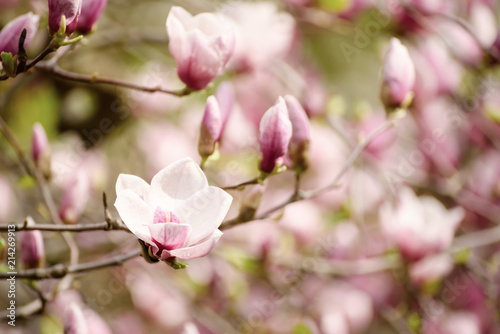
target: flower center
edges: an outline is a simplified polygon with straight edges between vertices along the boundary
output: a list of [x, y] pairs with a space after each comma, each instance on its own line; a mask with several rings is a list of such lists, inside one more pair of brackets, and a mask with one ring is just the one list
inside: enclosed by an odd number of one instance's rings
[[175, 223], [180, 224], [180, 220], [179, 219], [172, 211], [168, 211], [166, 212], [164, 211], [158, 206], [155, 211], [153, 220], [153, 224], [170, 223]]

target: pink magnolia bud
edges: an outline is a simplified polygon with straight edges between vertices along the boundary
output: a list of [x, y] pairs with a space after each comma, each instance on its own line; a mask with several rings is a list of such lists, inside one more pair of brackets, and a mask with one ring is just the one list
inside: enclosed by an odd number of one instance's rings
[[292, 125], [288, 116], [287, 107], [285, 101], [282, 97], [279, 97], [274, 106], [267, 110], [260, 122], [260, 131], [259, 142], [262, 155], [262, 160], [260, 164], [260, 170], [265, 173], [270, 173], [275, 169], [276, 165], [281, 165], [284, 157], [287, 152], [288, 145], [292, 136]]
[[230, 82], [222, 82], [219, 86], [215, 94], [217, 101], [218, 101], [221, 113], [222, 126], [221, 133], [223, 132], [233, 108], [234, 104], [235, 96], [234, 88]]
[[72, 224], [77, 222], [84, 210], [90, 195], [90, 186], [88, 176], [83, 172], [78, 172], [75, 178], [65, 189], [62, 198], [59, 213], [60, 218], [66, 223]]
[[49, 14], [48, 15], [48, 20], [49, 32], [51, 36], [55, 34], [59, 29], [61, 22], [61, 18], [64, 14], [65, 18], [66, 26], [65, 32], [68, 36], [72, 34], [76, 29], [79, 16], [81, 12], [82, 0], [49, 0], [48, 3]]
[[95, 23], [99, 18], [106, 6], [108, 0], [83, 0], [82, 3], [81, 13], [78, 19], [77, 30], [83, 34], [87, 34], [91, 32]]
[[301, 171], [308, 169], [308, 150], [310, 138], [309, 120], [305, 111], [298, 100], [294, 96], [288, 95], [285, 98], [286, 104], [288, 111], [288, 115], [292, 125], [292, 135], [288, 149], [288, 153], [295, 168]]
[[50, 170], [51, 172], [50, 163], [50, 148], [46, 133], [42, 125], [38, 122], [34, 124], [32, 134], [32, 157], [35, 164], [37, 168], [41, 171], [44, 176], [50, 176]]
[[12, 53], [12, 55], [17, 55], [18, 51], [19, 39], [24, 28], [27, 31], [26, 36], [24, 43], [24, 48], [27, 48], [34, 38], [36, 31], [37, 31], [40, 17], [30, 12], [26, 14], [22, 15], [11, 21], [0, 31], [0, 52]]
[[219, 140], [221, 135], [222, 125], [221, 112], [218, 101], [214, 96], [210, 96], [207, 100], [204, 115], [201, 126], [200, 131], [200, 137], [198, 143], [198, 151], [201, 157], [207, 157], [213, 154], [215, 150], [215, 145]]
[[226, 19], [221, 16], [209, 13], [204, 13], [193, 16], [181, 7], [174, 6], [170, 11], [166, 23], [167, 33], [169, 37], [169, 49], [178, 66], [178, 76], [188, 87], [195, 90], [199, 90], [204, 88], [215, 78], [222, 73], [225, 68], [227, 63], [234, 51], [235, 39], [233, 29]]
[[389, 49], [385, 57], [385, 60], [383, 68], [383, 80], [381, 92], [381, 97], [382, 101], [387, 108], [394, 108], [408, 105], [411, 101], [413, 93], [413, 88], [415, 80], [415, 71], [414, 64], [410, 56], [407, 48], [396, 38], [392, 38], [391, 40]]
[[[21, 232], [20, 241], [20, 253], [21, 259], [24, 264], [25, 268], [36, 268], [40, 267], [44, 260], [45, 254], [44, 244], [43, 237], [41, 231], [37, 230], [30, 230]], [[27, 225], [36, 225], [32, 217], [27, 217]]]

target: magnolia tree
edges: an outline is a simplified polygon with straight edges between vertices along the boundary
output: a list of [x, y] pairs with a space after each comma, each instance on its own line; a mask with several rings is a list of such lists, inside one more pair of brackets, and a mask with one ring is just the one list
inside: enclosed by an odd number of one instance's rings
[[467, 334], [499, 332], [500, 284], [500, 82], [496, 71], [500, 58], [500, 39], [497, 34], [497, 1], [317, 0], [190, 2], [181, 7], [167, 1], [45, 0], [0, 0], [0, 129], [2, 133], [0, 161], [0, 256], [1, 332], [24, 333], [383, 333]]

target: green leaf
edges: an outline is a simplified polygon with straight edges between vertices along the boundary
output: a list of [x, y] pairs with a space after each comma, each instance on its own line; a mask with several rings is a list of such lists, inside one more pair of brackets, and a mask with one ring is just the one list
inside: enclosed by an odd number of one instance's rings
[[11, 53], [1, 52], [0, 56], [1, 58], [3, 68], [6, 73], [10, 76], [15, 76], [16, 74], [17, 61], [17, 57], [12, 55]]
[[293, 334], [312, 334], [312, 332], [305, 324], [301, 323], [298, 323], [293, 330]]
[[18, 180], [18, 184], [21, 188], [25, 189], [29, 189], [35, 186], [36, 184], [36, 179], [33, 177], [29, 175], [24, 175]]
[[323, 8], [323, 9], [335, 12], [339, 12], [343, 10], [347, 9], [351, 1], [347, 0], [318, 0], [318, 3], [319, 7]]

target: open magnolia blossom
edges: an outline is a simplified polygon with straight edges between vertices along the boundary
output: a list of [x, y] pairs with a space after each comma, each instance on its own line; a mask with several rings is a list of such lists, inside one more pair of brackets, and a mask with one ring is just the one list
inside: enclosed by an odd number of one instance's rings
[[149, 247], [152, 254], [162, 260], [178, 257], [184, 259], [190, 259], [204, 256], [208, 254], [223, 234], [218, 228], [228, 211], [232, 201], [232, 197], [220, 188], [208, 185], [207, 179], [201, 169], [193, 160], [186, 158], [168, 166], [153, 177], [150, 185], [140, 178], [133, 175], [121, 174], [118, 178], [116, 186], [117, 197], [115, 206], [123, 221], [131, 231]]

